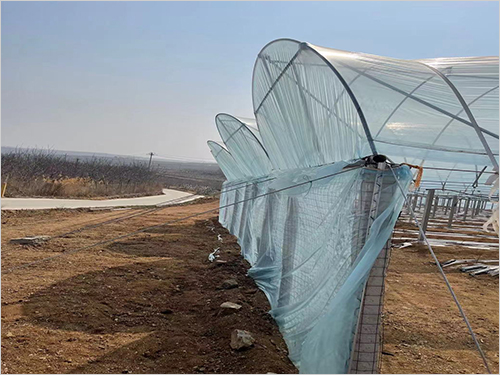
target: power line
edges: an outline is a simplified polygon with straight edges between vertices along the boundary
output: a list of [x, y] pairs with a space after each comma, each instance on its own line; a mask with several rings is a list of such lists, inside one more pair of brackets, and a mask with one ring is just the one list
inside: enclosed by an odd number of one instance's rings
[[[484, 364], [488, 372], [491, 373], [486, 357], [476, 337], [464, 311], [451, 285], [442, 268], [440, 263], [431, 246], [429, 241], [426, 236], [415, 214], [411, 205], [408, 205], [411, 214], [419, 230], [421, 236], [427, 244], [428, 249], [434, 260], [436, 265], [444, 280], [452, 296], [454, 301], [458, 308], [462, 317], [466, 324], [472, 338], [482, 358]], [[396, 176], [392, 167], [388, 165], [392, 172], [402, 194], [405, 199], [405, 203], [407, 200], [407, 195], [404, 190]]]

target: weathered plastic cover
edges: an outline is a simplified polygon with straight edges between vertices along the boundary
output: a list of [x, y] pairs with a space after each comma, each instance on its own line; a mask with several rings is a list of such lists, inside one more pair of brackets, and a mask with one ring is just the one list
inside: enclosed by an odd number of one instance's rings
[[474, 58], [454, 58], [410, 61], [336, 50], [287, 39], [270, 42], [259, 54], [254, 68], [253, 101], [256, 123], [226, 115], [217, 116], [217, 126], [229, 152], [219, 145], [210, 144], [211, 150], [228, 180], [224, 183], [220, 203], [219, 222], [237, 237], [244, 256], [252, 266], [249, 273], [268, 297], [273, 315], [288, 345], [290, 357], [303, 373], [346, 373], [348, 367], [363, 285], [375, 260], [391, 234], [403, 203], [403, 192], [408, 190], [412, 175], [407, 165], [382, 172], [382, 190], [378, 212], [372, 225], [368, 219], [376, 171], [358, 167], [346, 168], [367, 155], [384, 154], [396, 163], [405, 162], [424, 166], [423, 186], [463, 189], [471, 185], [483, 168], [488, 167], [478, 180], [481, 185], [498, 169], [498, 57]]
[[[270, 43], [260, 52], [254, 68], [253, 87], [254, 110], [265, 147], [275, 168], [282, 169], [313, 166], [336, 161], [362, 157], [376, 152], [384, 154], [396, 162], [404, 162], [438, 168], [473, 170], [480, 171], [486, 165], [490, 172], [497, 168], [499, 147], [498, 136], [498, 117], [499, 83], [498, 57], [451, 58], [409, 61], [331, 49], [287, 39], [282, 39]], [[469, 172], [453, 173], [453, 180], [473, 182], [475, 176]], [[440, 179], [438, 174], [425, 171], [423, 181]]]

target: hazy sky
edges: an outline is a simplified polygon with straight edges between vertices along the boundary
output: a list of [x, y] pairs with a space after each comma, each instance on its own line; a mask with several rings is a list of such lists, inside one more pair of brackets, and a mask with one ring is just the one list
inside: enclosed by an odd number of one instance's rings
[[453, 56], [498, 55], [499, 2], [38, 2], [1, 2], [2, 58], [2, 146], [48, 147], [65, 150], [114, 153], [135, 155], [153, 151], [161, 155], [198, 159], [212, 159], [206, 144], [207, 139], [219, 139], [214, 122], [216, 113], [223, 112], [252, 118], [251, 78], [254, 61], [261, 48], [272, 39], [287, 37], [328, 47], [408, 59]]

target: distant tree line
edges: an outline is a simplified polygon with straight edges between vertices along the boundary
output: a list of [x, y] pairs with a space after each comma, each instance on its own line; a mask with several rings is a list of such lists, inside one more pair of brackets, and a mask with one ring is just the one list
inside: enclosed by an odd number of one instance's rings
[[166, 168], [158, 168], [148, 169], [147, 163], [139, 161], [123, 161], [97, 157], [85, 158], [70, 157], [56, 153], [50, 150], [30, 149], [16, 149], [6, 153], [2, 153], [1, 164], [1, 175], [2, 183], [7, 183], [6, 196], [39, 196], [62, 197], [97, 197], [130, 196], [161, 194], [161, 189], [166, 187], [177, 188], [203, 194], [213, 194], [219, 190], [223, 179], [219, 173], [213, 178], [202, 179], [196, 178], [197, 174], [195, 170], [184, 171], [180, 170], [171, 171]]

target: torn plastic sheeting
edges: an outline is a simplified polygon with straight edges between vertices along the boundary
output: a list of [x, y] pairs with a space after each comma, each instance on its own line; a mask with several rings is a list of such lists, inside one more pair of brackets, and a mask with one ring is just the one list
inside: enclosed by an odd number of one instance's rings
[[[278, 324], [289, 349], [290, 358], [304, 373], [333, 372], [344, 373], [347, 369], [363, 284], [375, 259], [390, 235], [403, 203], [403, 198], [391, 171], [384, 171], [384, 195], [389, 198], [389, 203], [383, 207], [373, 225], [365, 245], [358, 240], [366, 231], [368, 211], [359, 211], [363, 186], [372, 183], [376, 171], [359, 168], [347, 171], [342, 171], [347, 163], [340, 162], [327, 167], [306, 168], [287, 172], [276, 172], [276, 179], [270, 182], [242, 185], [234, 196], [230, 192], [220, 200], [228, 204], [245, 199], [249, 201], [235, 205], [231, 215], [228, 211], [220, 212], [231, 233], [237, 235], [244, 256], [252, 266], [248, 273], [265, 293], [270, 302], [272, 315]], [[261, 197], [254, 198], [319, 176], [327, 176], [341, 171], [343, 173], [303, 185], [306, 189], [293, 188]], [[407, 189], [412, 176], [407, 166], [395, 169], [403, 188]]]

